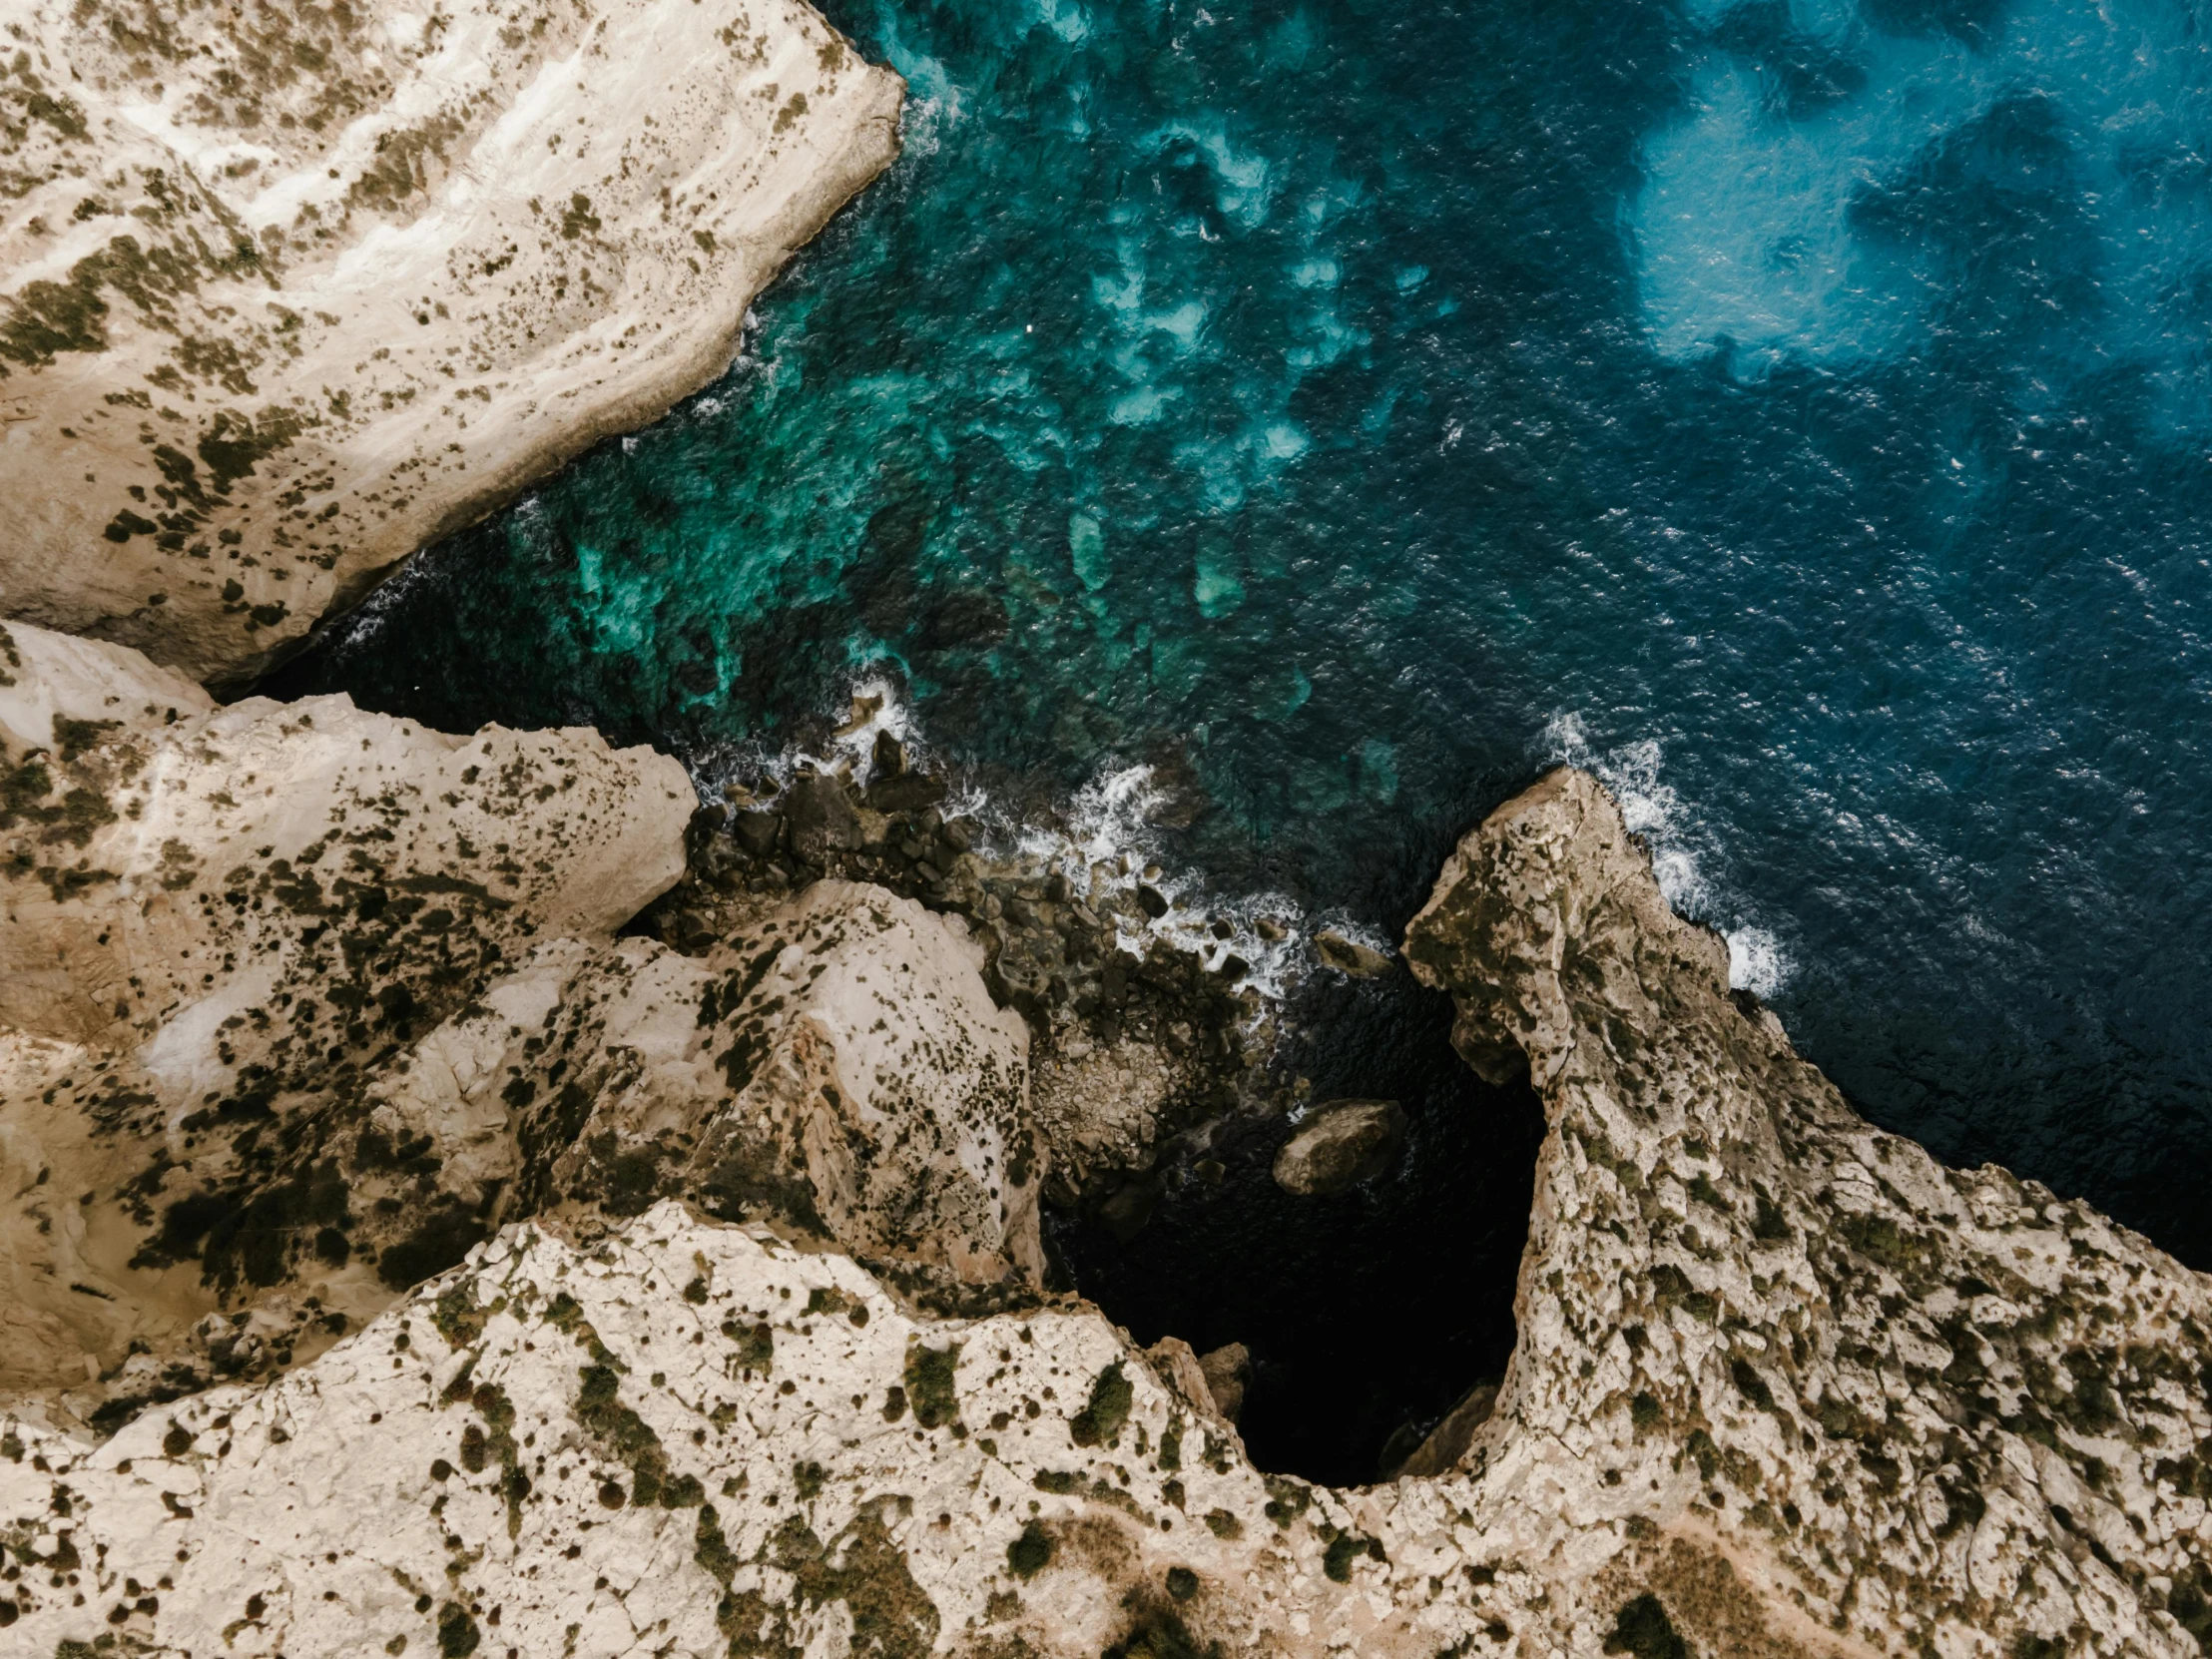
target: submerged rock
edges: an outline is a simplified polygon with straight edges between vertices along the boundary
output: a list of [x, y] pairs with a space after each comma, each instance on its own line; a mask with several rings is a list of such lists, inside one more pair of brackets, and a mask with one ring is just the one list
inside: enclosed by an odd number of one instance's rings
[[1285, 1191], [1298, 1196], [1327, 1196], [1382, 1176], [1395, 1163], [1406, 1133], [1406, 1116], [1397, 1101], [1344, 1100], [1317, 1106], [1279, 1151], [1271, 1168], [1274, 1181]]
[[1314, 933], [1312, 941], [1317, 955], [1324, 964], [1353, 978], [1368, 979], [1383, 977], [1396, 965], [1390, 956], [1337, 929], [1325, 928]]

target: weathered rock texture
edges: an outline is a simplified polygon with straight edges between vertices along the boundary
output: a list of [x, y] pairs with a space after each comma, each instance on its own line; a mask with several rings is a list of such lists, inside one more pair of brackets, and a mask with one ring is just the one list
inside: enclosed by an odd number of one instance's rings
[[727, 366], [749, 301], [793, 251], [894, 156], [900, 89], [798, 0], [366, 0], [330, 6], [264, 0], [243, 9], [138, 0], [46, 0], [11, 11], [0, 51], [0, 496], [12, 509], [0, 556], [0, 614], [131, 644], [199, 679], [243, 679], [425, 542], [471, 519], [602, 435], [647, 421]]
[[1488, 1076], [1525, 1064], [1549, 1118], [1518, 1300], [1519, 1344], [1495, 1407], [1470, 1451], [1485, 1501], [1541, 1515], [1554, 1561], [1619, 1549], [1610, 1582], [1652, 1582], [1701, 1652], [1724, 1646], [1694, 1580], [1667, 1576], [1669, 1561], [1704, 1557], [1711, 1579], [1754, 1591], [1776, 1631], [1809, 1652], [2195, 1655], [2212, 1632], [2212, 1531], [2208, 1525], [2212, 1295], [2204, 1279], [2095, 1213], [1991, 1167], [1957, 1172], [1861, 1120], [1764, 1011], [1730, 996], [1725, 942], [1671, 913], [1613, 803], [1586, 774], [1561, 770], [1501, 809], [1463, 841], [1404, 942], [1413, 972], [1456, 995], [1455, 1045]]
[[2212, 1300], [2203, 1281], [2097, 1216], [1992, 1170], [1956, 1173], [1860, 1122], [1766, 1016], [1731, 999], [1720, 941], [1671, 915], [1611, 801], [1585, 776], [1558, 773], [1470, 832], [1405, 943], [1408, 964], [1459, 998], [1461, 1044], [1493, 1073], [1525, 1063], [1550, 1114], [1519, 1298], [1521, 1341], [1492, 1407], [1470, 1398], [1456, 1467], [1347, 1493], [1255, 1471], [1183, 1344], [1139, 1352], [1092, 1309], [1034, 1304], [974, 1319], [927, 1318], [848, 1258], [662, 1203], [579, 1245], [544, 1222], [520, 1222], [344, 1344], [273, 1383], [222, 1388], [146, 1412], [104, 1444], [15, 1420], [0, 1433], [0, 1617], [28, 1653], [104, 1638], [156, 1652], [699, 1654], [1470, 1654], [2191, 1656], [2212, 1624], [2205, 1549]]

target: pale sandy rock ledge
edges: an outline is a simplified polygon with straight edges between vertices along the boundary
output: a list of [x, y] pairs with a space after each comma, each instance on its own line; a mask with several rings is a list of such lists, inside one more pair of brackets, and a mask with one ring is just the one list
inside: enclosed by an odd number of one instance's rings
[[1941, 1659], [2200, 1654], [2212, 1617], [2208, 1285], [2129, 1233], [1995, 1169], [1956, 1173], [1858, 1119], [1767, 1016], [1730, 998], [1720, 941], [1667, 911], [1645, 855], [1593, 780], [1559, 772], [1470, 831], [1404, 943], [1409, 966], [1459, 999], [1461, 1048], [1495, 1075], [1525, 1065], [1549, 1116], [1519, 1294], [1520, 1342], [1494, 1405], [1450, 1426], [1460, 1450], [1440, 1471], [1343, 1492], [1256, 1470], [1180, 1344], [1141, 1354], [1094, 1309], [1032, 1298], [977, 1317], [933, 1317], [830, 1241], [713, 1220], [672, 1201], [578, 1232], [583, 1210], [512, 1225], [358, 1334], [272, 1383], [222, 1387], [148, 1409], [105, 1444], [15, 1413], [0, 1432], [0, 1616], [24, 1651], [314, 1654], [1302, 1655], [1938, 1655]]
[[789, 256], [895, 156], [901, 88], [798, 0], [363, 0], [331, 6], [264, 0], [246, 8], [133, 0], [43, 0], [0, 18], [0, 494], [11, 514], [0, 556], [0, 615], [136, 646], [195, 680], [243, 682], [425, 543], [481, 514], [598, 438], [652, 419], [728, 365], [749, 303]]

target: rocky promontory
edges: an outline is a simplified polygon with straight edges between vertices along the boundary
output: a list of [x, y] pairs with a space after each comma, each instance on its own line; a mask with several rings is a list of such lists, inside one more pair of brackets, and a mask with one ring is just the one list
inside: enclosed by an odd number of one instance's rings
[[199, 681], [246, 682], [425, 543], [475, 518], [600, 437], [645, 423], [722, 371], [733, 357], [747, 306], [789, 256], [895, 156], [901, 87], [798, 0], [263, 0], [244, 9], [131, 0], [44, 0], [14, 9], [0, 49], [0, 497], [11, 509], [0, 551], [0, 616], [132, 645]]

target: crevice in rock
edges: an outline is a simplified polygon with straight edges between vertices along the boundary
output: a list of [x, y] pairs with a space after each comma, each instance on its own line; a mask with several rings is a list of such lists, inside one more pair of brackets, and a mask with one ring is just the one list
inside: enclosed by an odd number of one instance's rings
[[1253, 1371], [1239, 1426], [1257, 1467], [1339, 1486], [1371, 1484], [1407, 1452], [1477, 1384], [1501, 1376], [1515, 1340], [1512, 1300], [1528, 1222], [1542, 1111], [1526, 1081], [1499, 1088], [1481, 1081], [1449, 1048], [1450, 1004], [1401, 977], [1366, 986], [1322, 975], [1303, 998], [1282, 1059], [1311, 1078], [1313, 1102], [1344, 1096], [1395, 1098], [1410, 1119], [1404, 1150], [1384, 1175], [1330, 1196], [1296, 1197], [1276, 1184], [1271, 1165], [1297, 1124], [1279, 1117], [1214, 1150], [1213, 1169], [1172, 1171], [1145, 1227], [1124, 1239], [1098, 1214], [1047, 1214], [1048, 1233], [1081, 1292], [1145, 1345], [1176, 1336], [1202, 1355], [1237, 1342], [1251, 1350]]

